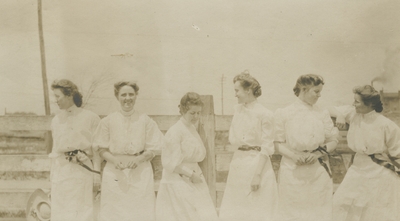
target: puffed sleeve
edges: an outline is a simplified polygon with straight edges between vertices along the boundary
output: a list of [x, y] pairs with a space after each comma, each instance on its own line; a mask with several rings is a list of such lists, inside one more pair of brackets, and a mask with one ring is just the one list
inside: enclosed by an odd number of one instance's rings
[[261, 120], [262, 132], [262, 137], [261, 154], [268, 155], [266, 156], [274, 154], [275, 149], [274, 146], [274, 117], [272, 113], [266, 112], [264, 113]]
[[179, 128], [173, 127], [166, 132], [165, 138], [166, 144], [162, 150], [162, 154], [161, 157], [163, 168], [172, 173], [178, 165], [179, 166], [182, 162], [184, 157], [183, 157], [181, 149], [181, 144], [182, 138], [181, 134], [177, 129]]
[[388, 121], [384, 128], [385, 139], [385, 143], [388, 149], [389, 154], [393, 157], [400, 158], [400, 128], [393, 122], [389, 120]]
[[355, 115], [356, 113], [355, 107], [352, 105], [342, 105], [344, 106], [339, 106], [335, 107], [337, 111], [338, 111], [345, 117], [345, 121], [348, 123], [350, 123], [350, 122]]
[[323, 113], [323, 119], [325, 138], [325, 142], [327, 143], [333, 141], [338, 141], [338, 136], [339, 132], [338, 130], [334, 125], [330, 116], [329, 112], [326, 110], [324, 110]]
[[285, 123], [283, 109], [278, 109], [275, 111], [274, 118], [274, 127], [275, 141], [284, 143], [286, 140]]
[[101, 148], [106, 149], [108, 149], [110, 146], [110, 140], [109, 123], [109, 118], [108, 116], [102, 119], [101, 119], [97, 127], [94, 138], [93, 145], [93, 149], [97, 151], [98, 150]]
[[161, 131], [160, 131], [156, 122], [152, 119], [146, 115], [146, 131], [145, 150], [149, 150], [157, 152], [160, 152], [165, 144], [164, 136]]

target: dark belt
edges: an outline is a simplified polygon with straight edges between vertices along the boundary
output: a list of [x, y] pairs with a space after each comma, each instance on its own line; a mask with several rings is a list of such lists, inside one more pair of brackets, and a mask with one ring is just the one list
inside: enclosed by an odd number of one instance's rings
[[[321, 156], [319, 159], [318, 157], [318, 160], [321, 166], [323, 166], [326, 171], [330, 177], [331, 179], [332, 177], [332, 175], [329, 169], [329, 168], [322, 158]], [[313, 153], [318, 151], [321, 152], [322, 154], [326, 153], [329, 156], [330, 155], [328, 151], [324, 148], [322, 147], [318, 147], [318, 148], [310, 152]]]
[[144, 150], [141, 151], [137, 153], [133, 154], [133, 156], [138, 156], [144, 153]]
[[255, 150], [260, 152], [261, 151], [261, 147], [259, 146], [253, 146], [243, 145], [239, 147], [238, 150], [245, 151]]
[[[386, 157], [382, 154], [370, 154], [372, 155], [368, 155], [371, 159], [371, 160], [377, 164], [382, 166], [392, 171], [397, 175], [400, 176], [400, 171], [398, 171], [400, 168], [400, 163], [398, 162], [400, 159], [393, 157], [390, 156]], [[396, 169], [397, 167], [397, 171]]]
[[[74, 156], [75, 158], [78, 153], [79, 152], [84, 153], [86, 156], [87, 154], [86, 152], [82, 150], [77, 149], [73, 151], [65, 152], [66, 159], [70, 162], [71, 162]], [[87, 170], [94, 173], [101, 174], [100, 172], [92, 169], [76, 158], [76, 160], [77, 164], [81, 166]]]

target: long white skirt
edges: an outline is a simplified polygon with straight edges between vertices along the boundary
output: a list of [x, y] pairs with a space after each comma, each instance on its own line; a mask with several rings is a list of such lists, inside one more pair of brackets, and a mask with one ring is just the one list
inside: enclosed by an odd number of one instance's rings
[[93, 175], [91, 172], [76, 164], [71, 163], [66, 160], [64, 156], [61, 156], [53, 160], [52, 164], [51, 189], [51, 221], [69, 221], [73, 220], [78, 221], [93, 221]]
[[254, 175], [260, 157], [260, 153], [256, 151], [244, 151], [236, 150], [231, 162], [225, 190], [220, 209], [220, 220], [227, 221], [270, 221], [274, 219], [278, 197], [277, 185], [275, 176], [269, 156], [261, 175], [261, 180], [260, 187], [256, 192], [251, 191], [251, 182]]
[[297, 166], [292, 160], [282, 156], [279, 172], [279, 176], [278, 180], [279, 186], [279, 207], [277, 221], [332, 221], [332, 202], [333, 186], [332, 181], [324, 167], [317, 161], [311, 165], [307, 165]]
[[107, 163], [104, 169], [103, 174], [101, 190], [101, 203], [99, 221], [134, 221], [138, 220], [149, 221], [155, 221], [155, 200], [153, 170], [150, 162], [146, 161], [138, 165], [138, 167], [134, 169], [119, 170], [111, 163]]
[[366, 155], [357, 153], [354, 159], [353, 165], [349, 168], [343, 181], [337, 190], [334, 195], [334, 221], [400, 221], [400, 178], [393, 172], [386, 168], [375, 163]]
[[[163, 173], [163, 179], [161, 180], [157, 196], [156, 211], [156, 217], [157, 221], [216, 221], [218, 218], [214, 205], [211, 198], [207, 184], [204, 178], [202, 183], [192, 183], [188, 178], [182, 177], [175, 173], [172, 174], [164, 170]], [[185, 165], [196, 171], [202, 171], [196, 163], [192, 163], [191, 166]]]

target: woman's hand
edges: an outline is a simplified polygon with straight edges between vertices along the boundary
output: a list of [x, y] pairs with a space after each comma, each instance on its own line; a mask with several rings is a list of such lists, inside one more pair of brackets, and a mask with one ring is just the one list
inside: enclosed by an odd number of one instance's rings
[[76, 155], [77, 160], [81, 162], [86, 162], [84, 161], [90, 160], [88, 156], [82, 152], [80, 151], [78, 151]]
[[346, 124], [345, 117], [341, 114], [339, 115], [337, 115], [336, 120], [336, 125], [338, 128], [339, 129], [346, 129]]
[[121, 162], [115, 162], [114, 164], [116, 169], [122, 170], [126, 169], [126, 166]]
[[259, 189], [261, 181], [261, 175], [259, 174], [255, 174], [252, 179], [251, 184], [251, 190], [253, 191], [257, 191]]
[[308, 155], [305, 159], [305, 164], [309, 165], [313, 164], [317, 161], [320, 156], [319, 154], [315, 153], [308, 153]]
[[126, 168], [133, 169], [134, 169], [138, 166], [138, 162], [135, 160], [131, 160], [133, 161], [129, 161], [126, 166]]
[[298, 166], [303, 165], [306, 163], [305, 160], [307, 156], [307, 153], [297, 152], [293, 154], [291, 158]]
[[133, 169], [135, 169], [139, 164], [145, 160], [143, 156], [135, 156], [134, 158], [127, 163], [126, 168]]
[[190, 178], [190, 181], [193, 183], [202, 183], [202, 177], [201, 179], [202, 174], [198, 172], [194, 172]]

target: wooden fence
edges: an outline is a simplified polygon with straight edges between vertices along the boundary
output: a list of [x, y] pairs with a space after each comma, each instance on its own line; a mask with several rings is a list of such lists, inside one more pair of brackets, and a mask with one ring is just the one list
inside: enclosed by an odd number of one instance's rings
[[[22, 162], [41, 169], [19, 169], [14, 170], [0, 162], [0, 218], [9, 216], [18, 217], [25, 217], [22, 205], [32, 191], [36, 188], [50, 188], [48, 174], [50, 170], [50, 163], [46, 163], [47, 155], [51, 150], [52, 141], [50, 127], [52, 116], [0, 116], [0, 157], [6, 160], [3, 162]], [[212, 198], [218, 208], [222, 198], [227, 176], [229, 172], [229, 164], [233, 155], [228, 139], [228, 133], [232, 116], [223, 116], [214, 114], [213, 96], [206, 95], [201, 97], [205, 105], [202, 111], [201, 123], [204, 127], [206, 136], [202, 137], [205, 142], [207, 153], [205, 160], [200, 164], [208, 184]], [[354, 153], [347, 147], [346, 138], [347, 131], [340, 131], [340, 141], [336, 151], [330, 158], [330, 166], [333, 173], [333, 182], [338, 185], [342, 180], [352, 160]], [[150, 116], [158, 125], [160, 130], [165, 133], [173, 124], [179, 120], [180, 115], [154, 115]], [[156, 156], [152, 162], [154, 170], [154, 176], [156, 185], [155, 189], [158, 190], [158, 183], [161, 178], [162, 168], [160, 156]], [[11, 209], [7, 207], [1, 198], [2, 194], [14, 201], [14, 197], [22, 197], [22, 199], [15, 203]], [[15, 144], [11, 144], [9, 140], [21, 133], [34, 134], [40, 134], [33, 136], [24, 136]], [[279, 165], [281, 156], [276, 154], [272, 156], [272, 161], [275, 172], [279, 171]], [[40, 182], [36, 186], [32, 183], [38, 177], [42, 177]], [[26, 194], [16, 194], [20, 192], [19, 188], [21, 189], [25, 188]], [[23, 178], [19, 177], [30, 173], [34, 175], [27, 176], [32, 178]], [[41, 167], [37, 164], [44, 164]], [[10, 189], [14, 195], [10, 194]], [[26, 186], [30, 187], [27, 191]]]

